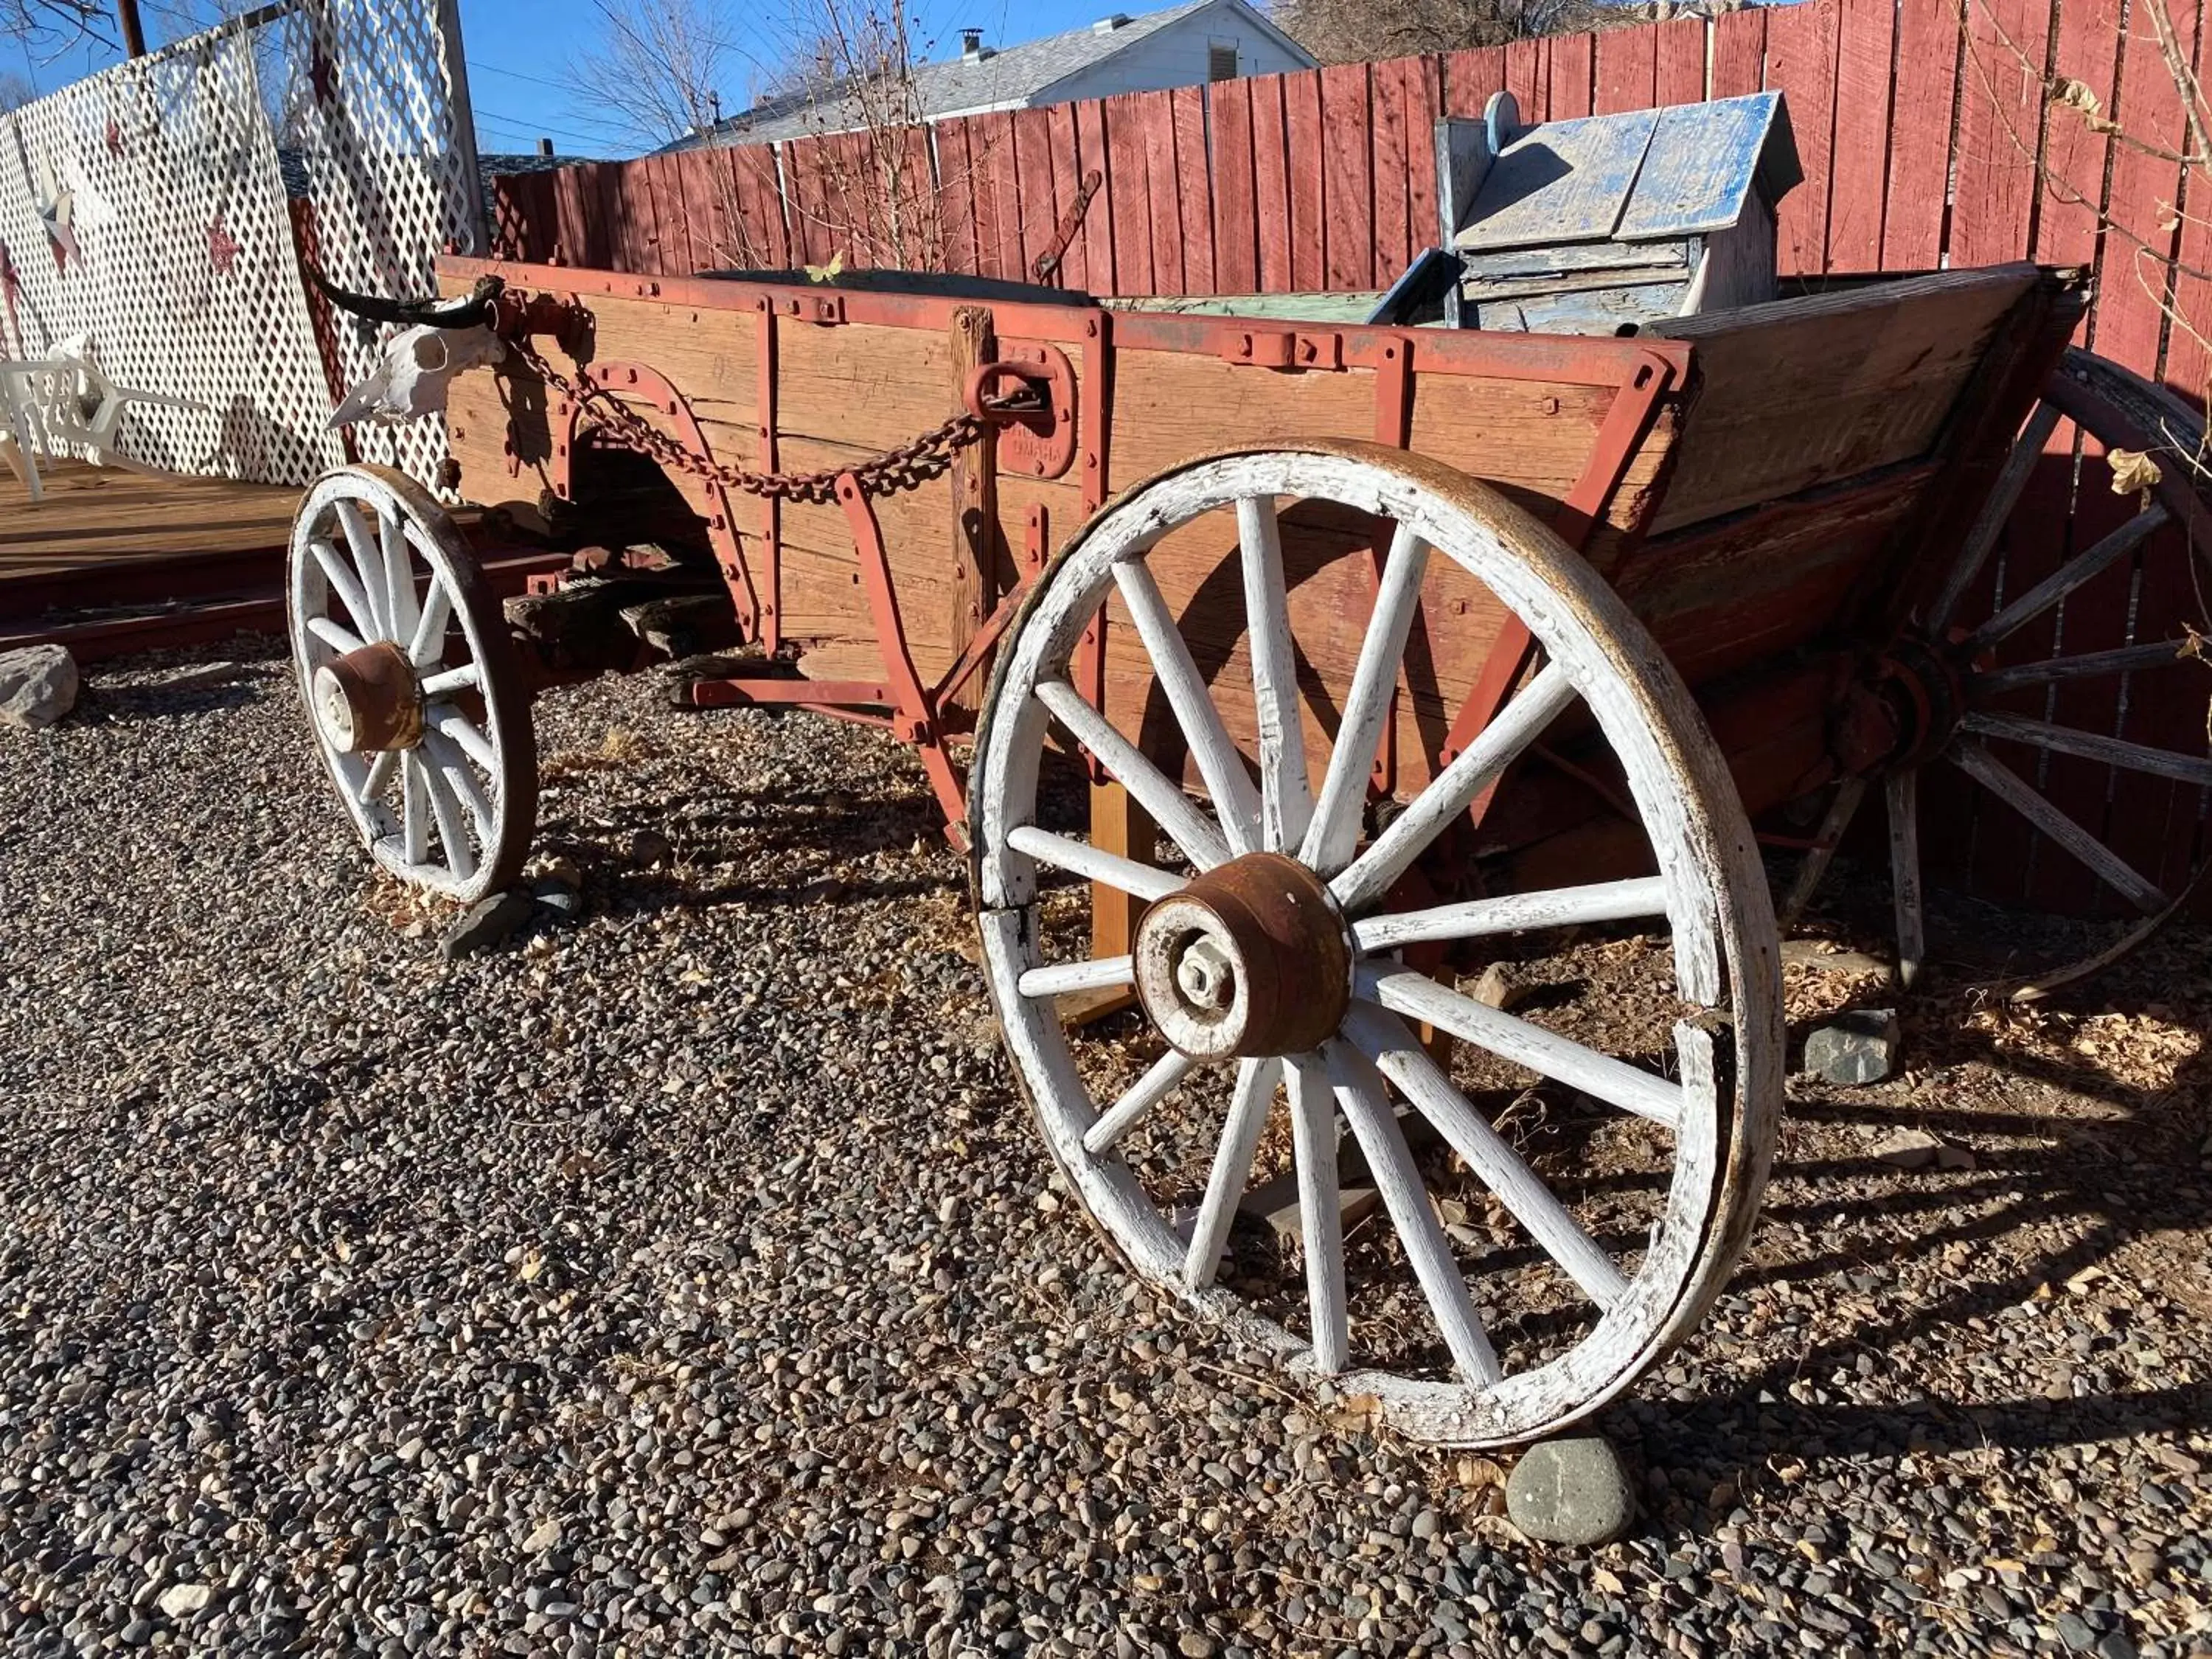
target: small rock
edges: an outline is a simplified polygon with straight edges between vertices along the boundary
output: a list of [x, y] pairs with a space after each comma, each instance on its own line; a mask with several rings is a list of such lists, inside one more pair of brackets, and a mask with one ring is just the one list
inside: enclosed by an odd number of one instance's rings
[[524, 1540], [522, 1547], [526, 1552], [534, 1553], [550, 1550], [561, 1542], [562, 1529], [557, 1518], [549, 1518], [541, 1522]]
[[220, 661], [216, 663], [190, 665], [160, 675], [145, 683], [146, 688], [168, 691], [198, 690], [230, 684], [247, 675], [249, 672], [240, 664], [231, 661]]
[[532, 896], [513, 889], [489, 896], [477, 902], [449, 929], [441, 941], [441, 953], [450, 960], [492, 946], [509, 938], [529, 920], [536, 907]]
[[1513, 1524], [1529, 1537], [1543, 1541], [1588, 1548], [1612, 1541], [1624, 1534], [1633, 1518], [1634, 1504], [1632, 1486], [1616, 1451], [1602, 1436], [1579, 1435], [1543, 1442], [1529, 1449], [1513, 1469], [1506, 1486], [1507, 1513]]
[[1515, 982], [1509, 975], [1504, 963], [1494, 962], [1486, 967], [1469, 994], [1477, 1001], [1500, 1011], [1509, 1011], [1526, 1000], [1532, 988]]
[[632, 833], [628, 839], [624, 850], [626, 860], [640, 868], [649, 868], [666, 864], [673, 858], [673, 845], [666, 836], [651, 830], [641, 830]]
[[1179, 1635], [1177, 1644], [1179, 1652], [1188, 1659], [1210, 1659], [1215, 1652], [1215, 1644], [1210, 1638], [1199, 1632], [1185, 1632]]
[[1801, 965], [1815, 971], [1856, 975], [1877, 975], [1886, 982], [1893, 981], [1895, 971], [1893, 963], [1863, 951], [1827, 948], [1828, 941], [1815, 939], [1794, 939], [1783, 942], [1780, 958], [1786, 964]]
[[48, 728], [69, 714], [76, 702], [80, 683], [76, 665], [68, 649], [58, 645], [41, 644], [0, 653], [0, 723], [34, 731]]
[[1899, 1018], [1894, 1009], [1851, 1011], [1837, 1017], [1833, 1023], [1814, 1030], [1806, 1041], [1803, 1068], [1832, 1084], [1858, 1085], [1881, 1082], [1895, 1070], [1899, 1036]]
[[1920, 1170], [1937, 1161], [1944, 1145], [1936, 1135], [1917, 1128], [1904, 1128], [1894, 1132], [1873, 1146], [1873, 1155], [1881, 1161], [1903, 1170]]
[[572, 924], [581, 920], [585, 910], [583, 895], [575, 885], [550, 878], [534, 882], [530, 890], [532, 901], [563, 924]]
[[158, 1603], [163, 1613], [173, 1620], [180, 1619], [201, 1610], [207, 1605], [212, 1593], [210, 1585], [194, 1583], [179, 1583], [169, 1587], [159, 1598]]
[[1978, 1169], [1978, 1158], [1970, 1148], [1946, 1142], [1939, 1146], [1936, 1157], [1936, 1165], [1940, 1170], [1969, 1171]]

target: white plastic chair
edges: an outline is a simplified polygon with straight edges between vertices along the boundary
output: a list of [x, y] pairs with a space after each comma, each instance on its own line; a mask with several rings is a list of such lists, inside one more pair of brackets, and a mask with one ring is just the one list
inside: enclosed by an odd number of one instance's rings
[[131, 406], [205, 410], [207, 405], [191, 400], [115, 386], [94, 362], [89, 337], [82, 334], [58, 343], [45, 361], [0, 362], [0, 411], [12, 432], [0, 432], [0, 458], [26, 486], [33, 501], [43, 496], [35, 458], [40, 452], [52, 459], [75, 447], [92, 465], [120, 467], [154, 475], [163, 471], [123, 453], [117, 446], [119, 425]]

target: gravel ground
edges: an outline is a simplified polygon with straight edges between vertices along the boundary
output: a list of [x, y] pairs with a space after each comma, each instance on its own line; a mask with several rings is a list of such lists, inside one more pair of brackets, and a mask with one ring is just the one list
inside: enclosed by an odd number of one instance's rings
[[[1357, 1418], [1291, 1395], [1118, 1272], [1058, 1194], [1000, 1055], [969, 945], [963, 886], [915, 766], [877, 734], [808, 720], [665, 713], [649, 680], [581, 687], [541, 707], [545, 845], [582, 871], [590, 918], [453, 964], [434, 951], [443, 917], [373, 878], [324, 792], [281, 660], [258, 646], [211, 685], [161, 683], [202, 653], [94, 672], [85, 712], [44, 737], [0, 736], [0, 1644], [27, 1656], [124, 1648], [389, 1654], [1662, 1652], [2212, 1654], [2212, 1172], [2206, 1169], [2206, 936], [2177, 933], [2075, 1007], [2018, 1019], [1942, 989], [1905, 1004], [1911, 1072], [1875, 1089], [1800, 1091], [1754, 1256], [1698, 1337], [1604, 1421], [1638, 1479], [1644, 1515], [1628, 1541], [1586, 1554], [1534, 1547], [1499, 1515], [1501, 1463], [1378, 1441]], [[1872, 981], [1794, 968], [1793, 1016], [1879, 997]], [[1900, 1126], [1934, 1131], [1945, 1155], [1911, 1170], [1875, 1156]]]

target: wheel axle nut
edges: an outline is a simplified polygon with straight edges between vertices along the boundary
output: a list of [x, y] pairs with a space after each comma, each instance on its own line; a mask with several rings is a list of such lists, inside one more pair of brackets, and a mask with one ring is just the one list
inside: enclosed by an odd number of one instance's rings
[[1230, 956], [1212, 939], [1200, 934], [1183, 951], [1176, 966], [1176, 984], [1191, 1003], [1212, 1012], [1229, 1006], [1234, 994], [1234, 965]]

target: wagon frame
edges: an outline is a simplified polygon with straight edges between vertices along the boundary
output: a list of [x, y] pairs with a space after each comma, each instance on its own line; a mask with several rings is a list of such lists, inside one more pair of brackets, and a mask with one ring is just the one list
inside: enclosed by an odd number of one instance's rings
[[[950, 836], [970, 853], [984, 959], [1016, 1073], [1066, 1182], [1121, 1257], [1300, 1373], [1358, 1388], [1406, 1432], [1463, 1444], [1527, 1439], [1596, 1410], [1695, 1323], [1749, 1233], [1778, 1121], [1783, 1063], [1777, 932], [1749, 815], [1824, 807], [1786, 909], [1802, 904], [1873, 781], [1889, 799], [1901, 968], [1923, 957], [1916, 781], [1939, 759], [1958, 765], [2134, 906], [2120, 949], [2185, 902], [2203, 869], [2208, 759], [2009, 712], [2031, 689], [2152, 673], [2179, 656], [2157, 605], [2118, 651], [2004, 659], [2002, 644], [2082, 583], [2118, 567], [2155, 599], [2153, 556], [2192, 568], [2212, 522], [2180, 464], [2145, 489], [2134, 515], [2021, 594], [1985, 593], [1989, 555], [2064, 419], [2076, 478], [2100, 447], [2187, 449], [2187, 410], [2065, 346], [2083, 306], [2080, 276], [2020, 265], [1869, 284], [1593, 339], [1111, 312], [1076, 295], [918, 277], [854, 287], [742, 277], [652, 277], [448, 258], [442, 277], [508, 345], [504, 367], [456, 382], [449, 421], [458, 493], [520, 532], [580, 550], [512, 627], [487, 605], [451, 520], [411, 485], [354, 468], [312, 491], [294, 540], [295, 644], [320, 746], [365, 841], [398, 874], [464, 898], [511, 883], [528, 848], [534, 779], [527, 702], [545, 687], [703, 644], [740, 653], [690, 665], [691, 704], [803, 708], [880, 726], [918, 749]], [[1501, 936], [1639, 919], [1668, 924], [1674, 1006], [1658, 1073], [1474, 1002], [1433, 973]], [[1669, 1135], [1648, 1239], [1599, 1242], [1466, 1098], [1439, 1033], [1563, 1081]], [[1553, 1290], [1505, 1353], [1492, 1341], [1389, 1100], [1430, 1122], [1586, 1304], [1557, 1340]], [[1348, 1346], [1347, 1243], [1335, 1218], [1340, 1120], [1370, 1174], [1443, 1342], [1439, 1364], [1361, 1364]], [[1991, 741], [2089, 759], [2197, 793], [2180, 881], [2142, 875], [1992, 757]], [[1261, 1139], [1286, 1121], [1299, 1188], [1308, 1336], [1216, 1278]], [[1097, 1094], [1081, 1018], [1133, 1006], [1163, 1052]], [[1044, 826], [1038, 780], [1051, 754], [1078, 755], [1090, 778], [1087, 836]], [[1149, 1138], [1194, 1120], [1207, 1177], [1181, 1224]], [[1092, 884], [1089, 939], [1068, 957], [1041, 918], [1042, 878], [1054, 869]], [[676, 523], [674, 554], [637, 526]]]

